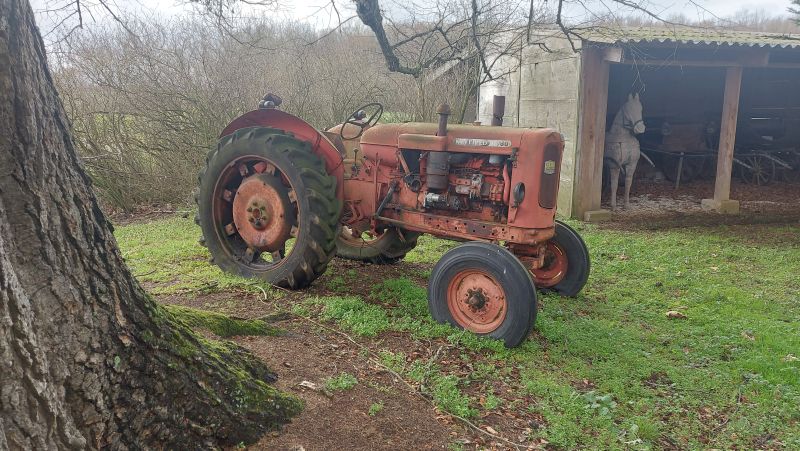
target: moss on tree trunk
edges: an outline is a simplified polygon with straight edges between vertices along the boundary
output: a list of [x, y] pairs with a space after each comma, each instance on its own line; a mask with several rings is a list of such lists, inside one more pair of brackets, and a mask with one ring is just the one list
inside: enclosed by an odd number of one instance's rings
[[270, 326], [264, 321], [257, 319], [250, 320], [233, 318], [219, 313], [199, 310], [181, 306], [173, 305], [164, 305], [163, 307], [176, 321], [180, 321], [192, 328], [199, 328], [208, 330], [218, 336], [223, 338], [244, 335], [273, 336], [283, 333], [278, 329]]

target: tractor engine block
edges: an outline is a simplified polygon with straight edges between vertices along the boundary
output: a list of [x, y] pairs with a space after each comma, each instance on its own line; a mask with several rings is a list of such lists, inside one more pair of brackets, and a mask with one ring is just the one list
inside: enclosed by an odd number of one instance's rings
[[[473, 211], [480, 212], [488, 207], [492, 211], [491, 216], [496, 217], [496, 213], [503, 205], [503, 195], [506, 181], [502, 178], [502, 167], [506, 162], [506, 158], [499, 156], [479, 155], [463, 153], [433, 152], [427, 158], [434, 157], [435, 165], [435, 174], [426, 171], [425, 177], [428, 190], [420, 193], [419, 200], [422, 208], [428, 210]], [[429, 169], [432, 165], [428, 163], [425, 169]], [[435, 181], [431, 187], [431, 179]]]

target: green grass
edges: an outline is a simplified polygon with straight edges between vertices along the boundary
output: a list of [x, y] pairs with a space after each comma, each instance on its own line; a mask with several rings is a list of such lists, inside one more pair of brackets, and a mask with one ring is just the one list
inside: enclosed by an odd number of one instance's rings
[[325, 389], [331, 392], [339, 391], [343, 391], [351, 389], [357, 385], [358, 381], [356, 377], [346, 372], [343, 372], [338, 375], [333, 377], [327, 378], [324, 383]]
[[375, 416], [383, 410], [384, 406], [383, 402], [377, 402], [372, 404], [371, 404], [368, 410], [368, 414], [371, 416]]
[[321, 317], [326, 320], [335, 320], [343, 327], [359, 335], [366, 336], [374, 336], [389, 329], [391, 325], [385, 311], [381, 307], [364, 303], [359, 297], [328, 297], [315, 300], [324, 306]]
[[[800, 227], [772, 225], [699, 228], [657, 231], [617, 231], [574, 223], [588, 244], [592, 259], [592, 273], [586, 289], [574, 300], [547, 294], [540, 297], [541, 306], [534, 334], [518, 348], [508, 351], [500, 343], [432, 322], [427, 312], [426, 290], [410, 278], [387, 279], [362, 296], [354, 296], [337, 276], [350, 281], [359, 274], [337, 274], [327, 280], [337, 297], [312, 298], [285, 307], [336, 325], [381, 347], [381, 334], [402, 333], [422, 347], [454, 346], [460, 358], [410, 358], [400, 350], [387, 347], [380, 353], [383, 363], [417, 384], [442, 410], [477, 420], [488, 410], [506, 409], [543, 420], [529, 435], [547, 440], [555, 448], [618, 448], [655, 449], [667, 446], [695, 449], [721, 448], [800, 447], [800, 320]], [[207, 263], [206, 251], [195, 243], [198, 230], [189, 220], [169, 219], [148, 224], [119, 227], [116, 234], [126, 260], [154, 294], [177, 294], [205, 290], [254, 289], [252, 281], [225, 275]], [[427, 269], [454, 243], [421, 236], [418, 247], [406, 259]], [[686, 319], [669, 319], [664, 313], [674, 309], [686, 315]], [[369, 266], [357, 271], [376, 271]], [[272, 297], [277, 292], [264, 287]]]
[[189, 219], [175, 217], [146, 223], [117, 227], [115, 234], [123, 256], [129, 267], [138, 280], [148, 286], [148, 291], [154, 295], [161, 295], [224, 292], [234, 289], [244, 290], [276, 298], [281, 296], [280, 291], [267, 284], [224, 273], [217, 267], [209, 263], [210, 254], [197, 241], [201, 234], [199, 228]]

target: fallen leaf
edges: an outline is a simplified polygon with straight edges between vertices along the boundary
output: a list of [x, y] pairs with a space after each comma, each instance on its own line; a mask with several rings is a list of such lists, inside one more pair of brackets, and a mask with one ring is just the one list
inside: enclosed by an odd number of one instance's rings
[[672, 310], [666, 312], [666, 316], [671, 319], [686, 319], [687, 317], [686, 315], [678, 311]]
[[710, 268], [713, 272], [717, 272], [719, 269], [719, 267], [713, 266], [710, 267]]
[[498, 432], [490, 426], [486, 426], [485, 428], [489, 433], [494, 435], [498, 435]]
[[791, 362], [800, 360], [799, 358], [792, 354], [787, 354], [786, 356], [782, 358], [782, 361], [787, 362]]

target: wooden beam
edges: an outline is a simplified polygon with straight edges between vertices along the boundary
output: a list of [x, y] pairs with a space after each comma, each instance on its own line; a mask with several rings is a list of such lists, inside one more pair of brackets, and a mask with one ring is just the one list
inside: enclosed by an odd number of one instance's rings
[[621, 64], [644, 66], [675, 67], [734, 67], [738, 66], [751, 67], [780, 68], [791, 68], [800, 69], [800, 63], [775, 63], [771, 64], [763, 58], [759, 59], [750, 59], [745, 57], [735, 60], [694, 60], [664, 59], [634, 60], [625, 60], [619, 63]]
[[600, 210], [602, 189], [602, 173], [609, 78], [609, 63], [604, 59], [605, 55], [602, 50], [595, 48], [585, 48], [582, 53], [580, 94], [576, 168], [575, 172], [573, 198], [573, 217], [583, 220], [586, 212]]
[[[665, 48], [654, 48], [653, 54], [646, 51], [638, 53], [649, 56], [639, 59], [629, 57], [625, 59], [625, 51], [620, 47], [608, 47], [605, 49], [607, 61], [611, 62], [642, 66], [713, 67], [729, 67], [733, 66], [756, 67], [777, 67], [770, 64], [770, 48], [749, 47], [731, 48], [719, 48], [718, 52], [712, 49], [704, 51], [693, 51], [689, 48], [683, 48], [679, 49], [671, 48], [669, 53], [664, 53]], [[779, 63], [786, 67], [795, 67], [800, 68], [800, 63]], [[618, 49], [622, 52], [618, 56], [614, 49]], [[694, 55], [694, 58], [688, 58], [688, 55]]]
[[[704, 200], [703, 204], [709, 208], [719, 210], [726, 209], [725, 205], [730, 203], [730, 196], [731, 176], [740, 96], [743, 67], [732, 67], [727, 69], [726, 75], [721, 124], [714, 193], [713, 200]], [[735, 208], [738, 212], [738, 203]]]

